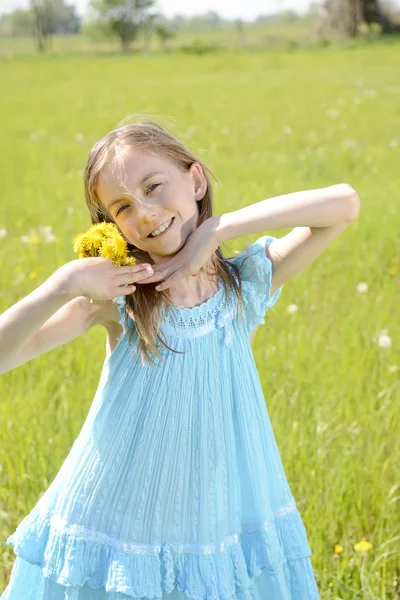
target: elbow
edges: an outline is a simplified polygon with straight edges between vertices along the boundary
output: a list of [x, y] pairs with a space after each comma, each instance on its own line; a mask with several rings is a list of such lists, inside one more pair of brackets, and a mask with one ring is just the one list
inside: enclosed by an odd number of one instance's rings
[[355, 220], [359, 216], [360, 206], [360, 199], [358, 194], [353, 187], [346, 183], [342, 183], [337, 185], [338, 190], [342, 208], [343, 208], [343, 215], [345, 220], [351, 222]]

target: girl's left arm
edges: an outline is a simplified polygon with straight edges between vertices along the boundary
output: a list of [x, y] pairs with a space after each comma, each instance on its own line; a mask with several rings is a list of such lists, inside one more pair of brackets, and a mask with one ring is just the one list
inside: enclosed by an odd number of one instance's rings
[[272, 282], [271, 295], [282, 285], [300, 272], [311, 263], [358, 217], [360, 206], [360, 200], [356, 191], [349, 184], [338, 184], [329, 187], [290, 193], [270, 198], [235, 211], [214, 217], [216, 235], [219, 243], [233, 238], [270, 230], [293, 227], [292, 231], [268, 244], [266, 252], [272, 263]]
[[272, 263], [272, 294], [283, 284], [300, 272], [324, 251], [358, 216], [360, 203], [358, 195], [349, 184], [338, 184], [329, 187], [312, 190], [306, 190], [273, 197], [232, 212], [208, 218], [190, 235], [182, 249], [175, 255], [153, 266], [153, 273], [141, 283], [159, 282], [155, 289], [164, 290], [176, 284], [184, 276], [196, 274], [224, 240], [269, 230], [293, 227], [292, 231], [269, 244], [266, 251]]

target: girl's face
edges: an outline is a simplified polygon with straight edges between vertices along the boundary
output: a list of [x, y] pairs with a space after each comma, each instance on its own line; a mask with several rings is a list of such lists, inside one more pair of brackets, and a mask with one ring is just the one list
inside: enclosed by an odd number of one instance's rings
[[[142, 250], [147, 251], [155, 263], [178, 252], [184, 245], [187, 239], [197, 227], [198, 215], [197, 201], [203, 198], [207, 189], [207, 182], [201, 166], [197, 163], [192, 164], [188, 171], [183, 171], [167, 158], [137, 150], [130, 150], [124, 161], [125, 183], [121, 182], [117, 174], [106, 168], [100, 176], [96, 188], [98, 198], [116, 223], [127, 241]], [[167, 224], [172, 218], [172, 223], [163, 233], [154, 237], [148, 236], [162, 225]]]

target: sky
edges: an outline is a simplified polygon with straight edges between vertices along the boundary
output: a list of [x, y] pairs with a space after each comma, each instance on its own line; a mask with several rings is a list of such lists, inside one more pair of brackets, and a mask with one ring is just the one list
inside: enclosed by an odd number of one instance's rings
[[[285, 9], [293, 9], [300, 13], [306, 12], [311, 0], [194, 0], [190, 1], [186, 0], [158, 0], [157, 5], [159, 11], [168, 17], [178, 14], [189, 15], [203, 13], [209, 10], [217, 11], [222, 17], [231, 18], [241, 18], [247, 20], [253, 20], [257, 15], [264, 14], [272, 14]], [[18, 8], [26, 8], [29, 4], [29, 0], [0, 0], [0, 13], [6, 13]], [[80, 15], [84, 16], [88, 11], [89, 0], [67, 0], [67, 4], [75, 4]]]

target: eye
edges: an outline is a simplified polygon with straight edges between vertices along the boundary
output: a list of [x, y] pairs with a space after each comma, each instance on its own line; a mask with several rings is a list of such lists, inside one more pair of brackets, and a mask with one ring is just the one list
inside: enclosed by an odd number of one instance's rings
[[149, 184], [149, 186], [147, 186], [145, 192], [146, 190], [146, 196], [149, 192], [150, 193], [160, 185], [160, 183], [151, 183], [153, 184]]
[[117, 210], [116, 215], [116, 216], [120, 215], [118, 214], [123, 211], [123, 209], [128, 207], [128, 205], [124, 205], [122, 206]]

